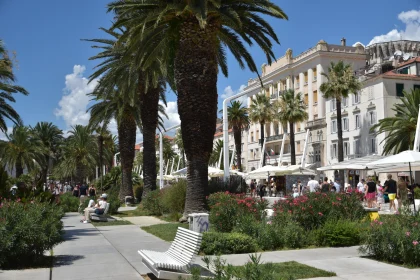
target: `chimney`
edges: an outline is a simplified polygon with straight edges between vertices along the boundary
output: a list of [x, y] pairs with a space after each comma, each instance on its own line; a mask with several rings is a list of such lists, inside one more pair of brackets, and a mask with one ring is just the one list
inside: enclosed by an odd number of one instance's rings
[[341, 40], [341, 44], [342, 46], [346, 46], [346, 39], [343, 37]]

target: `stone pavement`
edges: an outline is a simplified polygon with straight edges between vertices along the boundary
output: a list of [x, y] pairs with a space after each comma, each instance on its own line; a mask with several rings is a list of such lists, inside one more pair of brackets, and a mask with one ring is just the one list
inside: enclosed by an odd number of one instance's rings
[[[66, 241], [54, 248], [54, 254], [57, 258], [50, 277], [50, 269], [35, 269], [16, 271], [0, 271], [0, 280], [77, 280], [81, 279], [98, 280], [125, 279], [123, 280], [142, 279], [141, 274], [145, 274], [150, 271], [142, 264], [137, 252], [140, 248], [161, 251], [167, 250], [170, 244], [140, 229], [139, 225], [109, 226], [95, 227], [90, 224], [80, 224], [80, 214], [70, 213], [63, 218]], [[283, 262], [292, 260], [318, 268], [337, 273], [337, 277], [325, 278], [330, 280], [355, 279], [398, 279], [420, 280], [420, 269], [408, 269], [359, 257], [357, 247], [349, 247], [347, 248], [324, 248], [266, 252], [262, 253], [262, 262]], [[221, 256], [229, 263], [236, 265], [242, 265], [249, 260], [248, 254]], [[196, 263], [202, 264], [201, 258], [197, 258]], [[324, 278], [313, 278], [319, 280]]]
[[151, 216], [134, 216], [132, 217], [122, 217], [123, 220], [126, 220], [131, 222], [132, 224], [140, 226], [149, 226], [159, 224], [166, 224], [167, 222], [155, 217]]

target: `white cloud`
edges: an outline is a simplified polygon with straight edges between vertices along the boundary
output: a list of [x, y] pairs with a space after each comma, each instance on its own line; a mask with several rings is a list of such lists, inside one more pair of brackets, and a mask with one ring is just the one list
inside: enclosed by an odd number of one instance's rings
[[0, 140], [6, 141], [7, 139], [6, 135], [10, 135], [13, 131], [13, 127], [7, 127], [7, 129], [6, 133], [5, 133], [1, 131], [0, 132]]
[[405, 40], [420, 40], [420, 10], [412, 10], [410, 11], [402, 12], [398, 15], [398, 19], [403, 22], [405, 26], [404, 30], [393, 29], [386, 34], [376, 36], [370, 41], [368, 45], [383, 42], [402, 39]]
[[88, 84], [88, 79], [83, 76], [86, 69], [84, 65], [75, 65], [73, 68], [73, 73], [69, 74], [65, 76], [65, 84], [66, 86], [63, 90], [63, 95], [59, 103], [59, 108], [55, 108], [55, 115], [64, 119], [68, 128], [77, 124], [86, 125], [89, 121], [90, 114], [86, 111], [89, 105], [90, 97], [86, 95], [92, 92], [97, 84], [98, 80], [96, 79]]
[[[163, 117], [164, 125], [165, 128], [169, 128], [173, 126], [179, 125], [181, 123], [178, 112], [177, 103], [176, 101], [170, 101], [172, 102], [167, 102], [167, 106], [165, 109], [165, 111], [168, 117], [168, 119], [165, 117]], [[164, 103], [160, 102], [161, 105], [164, 105], [162, 104]]]
[[[245, 89], [246, 86], [245, 85], [241, 85], [238, 90], [233, 90], [231, 86], [227, 86], [224, 90], [224, 93], [219, 96], [223, 99], [225, 99], [241, 92]], [[245, 95], [241, 97], [237, 99], [235, 99], [243, 103], [244, 106], [247, 106], [247, 99], [248, 101], [247, 95]]]

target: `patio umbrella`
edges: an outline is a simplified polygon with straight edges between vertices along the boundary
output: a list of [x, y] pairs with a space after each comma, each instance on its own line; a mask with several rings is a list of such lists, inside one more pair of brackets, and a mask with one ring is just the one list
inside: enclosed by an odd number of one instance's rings
[[[385, 165], [392, 164], [404, 163], [408, 163], [409, 167], [410, 177], [410, 182], [412, 185], [412, 177], [411, 164], [413, 163], [420, 162], [420, 152], [419, 152], [408, 150], [395, 155], [389, 156], [383, 159], [375, 161], [367, 165], [368, 167], [375, 168]], [[415, 205], [414, 203], [414, 210], [416, 213]]]
[[284, 168], [276, 166], [268, 165], [265, 166], [250, 172], [248, 175], [248, 178], [253, 179], [265, 179], [269, 176], [275, 176], [275, 173], [278, 172], [284, 171]]
[[[212, 167], [208, 167], [208, 173], [209, 177], [218, 177], [223, 176], [223, 170], [216, 168]], [[172, 173], [171, 175], [186, 175], [187, 173], [187, 167], [184, 168], [179, 170]]]

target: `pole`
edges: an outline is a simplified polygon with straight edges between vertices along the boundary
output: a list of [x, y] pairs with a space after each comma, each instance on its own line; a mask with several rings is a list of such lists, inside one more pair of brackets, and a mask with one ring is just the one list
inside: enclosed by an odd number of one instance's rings
[[181, 157], [179, 157], [179, 160], [177, 166], [177, 172], [179, 170], [180, 160], [181, 162]]
[[419, 106], [419, 113], [417, 121], [416, 131], [415, 134], [415, 138], [414, 142], [413, 151], [419, 152], [420, 150], [420, 145], [419, 141], [420, 135], [420, 104]]
[[[261, 89], [261, 85], [259, 85], [249, 89], [227, 98], [223, 100], [223, 143], [224, 165], [224, 178], [226, 182], [229, 178], [229, 166], [228, 168], [229, 160], [229, 147], [228, 143], [229, 139], [228, 130], [228, 121], [227, 106], [230, 101], [238, 98], [244, 95], [256, 90]], [[264, 83], [265, 85], [273, 83], [273, 79]]]
[[281, 166], [283, 153], [284, 153], [284, 145], [286, 138], [287, 133], [285, 132], [284, 131], [282, 142], [280, 154], [279, 159], [279, 166]]
[[160, 174], [160, 178], [159, 187], [162, 188], [163, 188], [163, 137], [162, 132], [160, 132], [159, 137], [159, 141], [160, 145], [159, 150], [159, 156]]
[[302, 157], [301, 162], [301, 168], [305, 168], [306, 158], [306, 153], [308, 144], [309, 130], [308, 128], [307, 131], [305, 139], [305, 143]]
[[233, 164], [234, 159], [235, 155], [236, 146], [234, 143], [234, 146], [232, 156], [230, 163], [229, 170]]
[[[412, 173], [411, 164], [409, 161], [409, 165], [410, 179], [410, 185], [413, 186], [412, 177]], [[411, 189], [413, 190], [412, 193], [413, 200], [414, 210], [414, 214], [416, 214], [416, 207], [414, 197], [414, 188]]]
[[217, 168], [220, 169], [222, 156], [223, 154], [221, 150], [219, 157], [219, 159], [218, 163]]
[[171, 171], [170, 174], [172, 174], [174, 165], [174, 158], [172, 161]]

